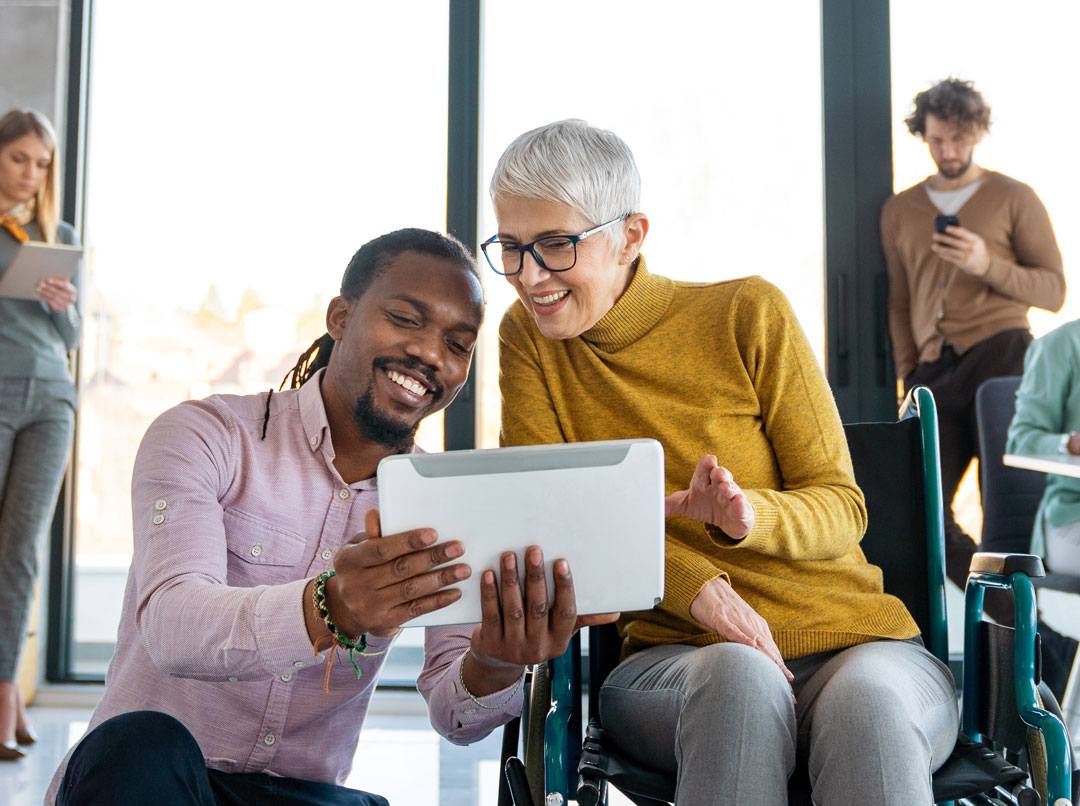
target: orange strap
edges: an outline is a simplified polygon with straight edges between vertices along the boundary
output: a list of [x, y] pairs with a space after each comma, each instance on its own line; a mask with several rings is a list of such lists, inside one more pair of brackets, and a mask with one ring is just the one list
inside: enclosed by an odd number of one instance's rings
[[22, 244], [30, 240], [29, 236], [19, 223], [14, 218], [6, 216], [0, 216], [0, 226], [9, 231], [14, 238]]

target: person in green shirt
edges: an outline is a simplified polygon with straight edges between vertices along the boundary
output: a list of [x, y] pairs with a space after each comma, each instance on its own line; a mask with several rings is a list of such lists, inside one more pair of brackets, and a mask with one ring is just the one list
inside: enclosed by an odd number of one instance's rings
[[[1080, 319], [1063, 325], [1032, 343], [1025, 356], [1023, 377], [1017, 393], [1015, 414], [1009, 428], [1006, 453], [1080, 455]], [[1044, 556], [1049, 569], [1056, 573], [1080, 575], [1080, 479], [1050, 473], [1033, 527], [1032, 552]]]

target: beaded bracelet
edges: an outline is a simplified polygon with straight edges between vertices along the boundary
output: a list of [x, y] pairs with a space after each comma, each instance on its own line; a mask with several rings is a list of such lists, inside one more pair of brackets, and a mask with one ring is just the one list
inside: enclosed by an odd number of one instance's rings
[[459, 667], [459, 672], [458, 676], [460, 685], [462, 690], [474, 704], [483, 709], [495, 711], [500, 710], [510, 703], [516, 695], [518, 688], [522, 685], [524, 678], [524, 672], [511, 688], [508, 696], [503, 702], [493, 705], [484, 703], [468, 690], [463, 678], [463, 671], [466, 656], [472, 652], [470, 648], [462, 657]]
[[313, 599], [316, 612], [327, 627], [336, 643], [342, 647], [348, 649], [348, 657], [357, 675], [358, 680], [362, 678], [362, 671], [354, 656], [354, 652], [364, 657], [382, 655], [383, 651], [373, 652], [367, 652], [367, 632], [363, 633], [359, 638], [354, 641], [345, 636], [337, 627], [332, 620], [327, 605], [325, 588], [327, 580], [336, 575], [335, 570], [331, 569], [320, 574], [316, 579], [316, 583], [313, 590]]

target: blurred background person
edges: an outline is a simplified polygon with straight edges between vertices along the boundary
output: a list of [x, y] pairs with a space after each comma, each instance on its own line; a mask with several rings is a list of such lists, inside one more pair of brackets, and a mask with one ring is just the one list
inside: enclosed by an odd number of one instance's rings
[[[15, 679], [20, 650], [25, 636], [39, 554], [50, 524], [71, 447], [77, 394], [69, 368], [69, 356], [79, 344], [82, 323], [78, 305], [78, 281], [52, 276], [37, 287], [40, 300], [0, 298], [0, 760], [15, 760], [25, 755], [19, 747], [35, 741]], [[49, 121], [33, 110], [13, 110], [0, 117], [0, 277], [6, 271], [21, 244], [30, 240], [74, 245], [77, 241], [73, 228], [59, 220], [57, 137]]]
[[[1006, 452], [1035, 455], [1058, 454], [1062, 456], [1080, 455], [1080, 319], [1061, 326], [1032, 343], [1026, 354], [1023, 378], [1016, 397], [1016, 412], [1009, 429]], [[1080, 576], [1080, 479], [1049, 473], [1033, 530], [1032, 552], [1044, 556], [1050, 571]]]

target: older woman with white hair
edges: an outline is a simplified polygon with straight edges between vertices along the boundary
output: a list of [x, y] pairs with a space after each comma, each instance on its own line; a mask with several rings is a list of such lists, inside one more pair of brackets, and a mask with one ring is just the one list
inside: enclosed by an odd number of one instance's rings
[[[518, 445], [638, 437], [656, 437], [666, 449], [666, 595], [654, 610], [622, 615], [623, 660], [603, 684], [599, 706], [607, 733], [630, 757], [677, 774], [677, 804], [774, 804], [786, 802], [786, 782], [799, 757], [807, 762], [816, 803], [930, 804], [932, 771], [944, 762], [955, 743], [958, 721], [952, 676], [921, 644], [918, 628], [900, 600], [884, 593], [880, 570], [868, 563], [858, 546], [867, 523], [863, 497], [855, 482], [840, 419], [826, 380], [784, 294], [760, 277], [704, 283], [677, 282], [649, 271], [641, 251], [650, 225], [639, 206], [639, 177], [630, 149], [612, 133], [569, 119], [524, 133], [502, 154], [490, 186], [499, 232], [482, 246], [490, 266], [512, 284], [519, 298], [504, 315], [499, 331], [503, 445]], [[723, 256], [702, 237], [701, 261], [719, 261]]]

